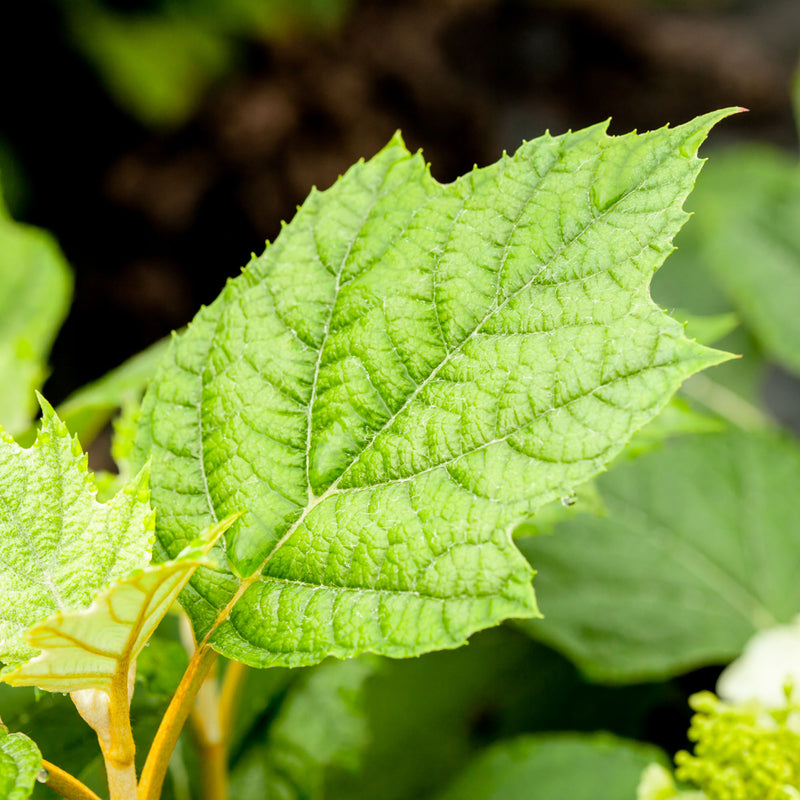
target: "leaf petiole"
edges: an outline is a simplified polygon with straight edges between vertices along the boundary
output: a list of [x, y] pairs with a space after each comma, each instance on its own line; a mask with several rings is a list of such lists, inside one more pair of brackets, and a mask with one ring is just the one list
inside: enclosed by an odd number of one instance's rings
[[92, 790], [72, 775], [59, 767], [43, 759], [42, 764], [44, 770], [47, 774], [45, 785], [59, 795], [70, 800], [102, 800]]
[[138, 800], [158, 800], [171, 756], [181, 731], [192, 709], [195, 698], [216, 659], [216, 653], [209, 646], [201, 646], [194, 654], [161, 722], [148, 754], [139, 783]]

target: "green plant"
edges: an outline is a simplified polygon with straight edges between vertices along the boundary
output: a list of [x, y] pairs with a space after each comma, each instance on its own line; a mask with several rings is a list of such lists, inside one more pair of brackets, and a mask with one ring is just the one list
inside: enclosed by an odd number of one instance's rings
[[[0, 692], [0, 711], [41, 745], [19, 733], [0, 732], [0, 784], [6, 797], [23, 799], [48, 787], [68, 798], [95, 798], [107, 788], [112, 800], [174, 798], [359, 796], [347, 777], [371, 742], [386, 742], [391, 762], [402, 763], [402, 727], [394, 716], [387, 737], [374, 736], [381, 719], [368, 717], [367, 695], [396, 686], [393, 659], [461, 647], [473, 633], [508, 620], [563, 651], [595, 679], [621, 682], [667, 677], [692, 666], [733, 659], [755, 630], [792, 617], [800, 605], [781, 539], [788, 513], [765, 484], [762, 506], [731, 514], [763, 515], [765, 565], [781, 573], [782, 583], [754, 572], [738, 551], [725, 562], [726, 530], [693, 549], [707, 521], [730, 500], [724, 464], [739, 464], [795, 476], [800, 460], [789, 442], [728, 432], [723, 421], [672, 397], [684, 379], [731, 356], [698, 343], [650, 299], [649, 283], [687, 217], [682, 207], [701, 166], [696, 150], [725, 110], [648, 134], [608, 137], [602, 125], [557, 137], [546, 135], [446, 186], [396, 137], [371, 161], [358, 163], [326, 192], [313, 191], [292, 222], [183, 332], [70, 398], [55, 412], [41, 397], [42, 418], [32, 446], [0, 440], [0, 677], [6, 684], [55, 692], [43, 698], [21, 689]], [[649, 762], [668, 763], [659, 750], [606, 735], [538, 735], [500, 744], [442, 795], [450, 798], [527, 797], [532, 783], [547, 797], [630, 797]], [[438, 721], [434, 734], [460, 748], [447, 691], [480, 696], [470, 674], [447, 668], [443, 679], [395, 696], [404, 707], [420, 696], [420, 718]], [[481, 671], [510, 669], [517, 655], [534, 647], [536, 669], [551, 669], [568, 694], [582, 691], [543, 648], [514, 633], [516, 645], [468, 649]], [[90, 439], [121, 404], [114, 449], [121, 475], [92, 477], [75, 433]], [[448, 775], [402, 778], [383, 796], [436, 796], [465, 760], [457, 754]], [[8, 416], [22, 440], [31, 439], [29, 396], [41, 381], [41, 366]], [[706, 483], [693, 506], [677, 507], [664, 477]], [[103, 766], [76, 731], [67, 701], [98, 734]], [[730, 319], [692, 322], [707, 338], [726, 332]], [[548, 620], [538, 620], [532, 564]], [[647, 537], [635, 538], [647, 513], [658, 519]], [[24, 234], [3, 217], [0, 236]], [[674, 599], [708, 622], [674, 612]], [[620, 463], [609, 475], [591, 483], [616, 457]], [[705, 430], [668, 446], [668, 436]], [[554, 528], [575, 527], [564, 536], [541, 536]], [[191, 718], [193, 748], [180, 731]], [[17, 250], [0, 249], [0, 259], [18, 260]]]

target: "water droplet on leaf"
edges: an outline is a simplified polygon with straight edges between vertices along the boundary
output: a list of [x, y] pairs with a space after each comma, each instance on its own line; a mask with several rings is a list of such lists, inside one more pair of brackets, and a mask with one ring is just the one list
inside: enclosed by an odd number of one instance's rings
[[565, 507], [570, 507], [576, 504], [577, 500], [577, 495], [575, 491], [572, 491], [565, 495], [560, 498], [561, 505]]
[[49, 772], [45, 769], [41, 769], [36, 776], [37, 782], [42, 783], [46, 783], [49, 779]]

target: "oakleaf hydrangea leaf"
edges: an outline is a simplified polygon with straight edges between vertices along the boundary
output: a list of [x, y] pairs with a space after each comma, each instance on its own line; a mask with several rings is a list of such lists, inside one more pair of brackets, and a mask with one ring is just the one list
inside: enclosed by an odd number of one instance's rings
[[0, 384], [3, 388], [0, 394], [0, 424], [13, 435], [29, 427], [36, 404], [34, 390], [40, 387], [46, 375], [46, 362], [52, 342], [68, 310], [72, 288], [71, 272], [58, 245], [46, 231], [20, 224], [11, 219], [0, 196]]
[[42, 756], [35, 744], [31, 739], [20, 733], [9, 733], [0, 723], [0, 796], [5, 800], [25, 800], [31, 795], [38, 775], [42, 768]]
[[58, 613], [31, 627], [27, 634], [28, 644], [42, 653], [26, 663], [0, 676], [3, 681], [13, 686], [34, 686], [51, 691], [71, 692], [87, 689], [111, 690], [113, 681], [121, 675], [127, 682], [129, 669], [196, 568], [202, 564], [211, 565], [205, 555], [221, 533], [232, 523], [234, 518], [228, 518], [206, 534], [204, 540], [189, 548], [175, 560], [136, 571], [102, 590], [88, 608]]
[[327, 656], [350, 657], [366, 650], [399, 657], [462, 644], [471, 633], [511, 617], [536, 616], [530, 569], [511, 541], [511, 530], [543, 505], [603, 470], [636, 429], [655, 416], [686, 376], [728, 358], [685, 338], [682, 327], [652, 303], [647, 286], [687, 216], [681, 208], [702, 163], [694, 155], [712, 125], [731, 111], [719, 111], [674, 129], [609, 138], [603, 125], [555, 137], [546, 135], [446, 186], [434, 181], [419, 154], [411, 155], [397, 136], [371, 161], [355, 165], [327, 192], [314, 191], [275, 242], [176, 338], [143, 402], [139, 454], [152, 457], [152, 487], [162, 556], [175, 555], [198, 532], [231, 512], [246, 512], [227, 534], [228, 574], [197, 572], [183, 601], [198, 635], [224, 654], [257, 666], [311, 664]]
[[755, 632], [792, 621], [800, 611], [800, 590], [794, 566], [800, 557], [800, 529], [795, 498], [800, 478], [800, 450], [792, 441], [771, 434], [730, 432], [680, 438], [635, 460], [618, 465], [596, 481], [606, 509], [603, 517], [585, 516], [559, 524], [553, 536], [519, 540], [519, 546], [538, 569], [537, 588], [545, 619], [534, 623], [520, 622], [531, 635], [560, 650], [595, 680], [631, 682], [668, 677], [705, 664], [724, 663], [736, 657]]
[[665, 763], [664, 755], [656, 747], [622, 739], [606, 734], [552, 734], [523, 736], [497, 744], [488, 750], [471, 765], [439, 800], [581, 800], [632, 800], [642, 772], [652, 761]]
[[106, 504], [96, 502], [96, 488], [77, 439], [72, 437], [50, 406], [42, 399], [43, 418], [34, 446], [24, 450], [8, 437], [0, 438], [0, 661], [12, 667], [36, 655], [36, 651], [24, 639], [25, 630], [48, 616], [88, 606], [97, 592], [110, 582], [148, 564], [152, 547], [154, 520], [149, 504], [147, 468]]

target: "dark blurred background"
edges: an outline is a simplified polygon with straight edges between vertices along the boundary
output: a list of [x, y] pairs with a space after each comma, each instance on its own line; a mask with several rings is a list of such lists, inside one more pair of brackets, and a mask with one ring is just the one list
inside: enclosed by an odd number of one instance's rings
[[549, 129], [555, 134], [612, 117], [611, 133], [678, 123], [719, 106], [740, 105], [751, 109], [715, 129], [705, 153], [727, 142], [755, 139], [789, 149], [797, 148], [790, 89], [800, 43], [800, 0], [631, 0], [627, 2], [516, 0], [226, 0], [42, 0], [16, 4], [13, 24], [6, 13], [0, 36], [0, 73], [3, 77], [0, 129], [0, 167], [5, 195], [16, 217], [54, 231], [77, 275], [74, 305], [51, 358], [53, 372], [45, 391], [53, 402], [189, 320], [276, 233], [313, 186], [326, 187], [356, 159], [373, 155], [399, 127], [410, 149], [422, 147], [436, 177], [444, 182]]

